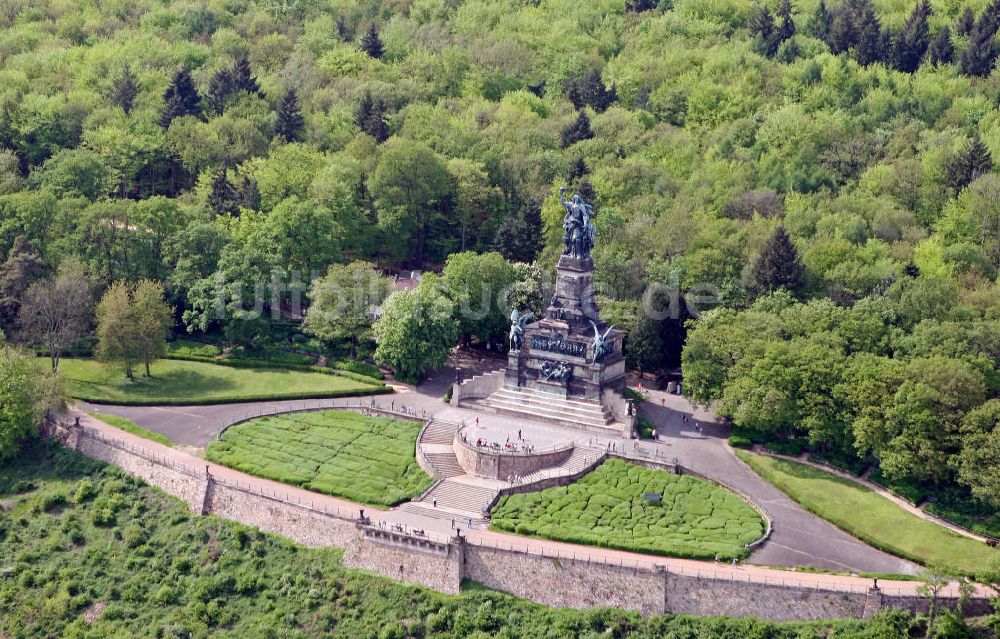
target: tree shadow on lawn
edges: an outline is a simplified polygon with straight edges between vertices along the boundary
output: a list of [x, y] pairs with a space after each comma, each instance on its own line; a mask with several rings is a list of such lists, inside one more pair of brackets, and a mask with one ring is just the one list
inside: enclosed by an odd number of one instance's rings
[[122, 379], [115, 387], [126, 395], [134, 397], [161, 397], [202, 392], [215, 392], [232, 390], [238, 387], [233, 380], [189, 370], [173, 371], [157, 374], [155, 370], [153, 377], [137, 376], [133, 382]]

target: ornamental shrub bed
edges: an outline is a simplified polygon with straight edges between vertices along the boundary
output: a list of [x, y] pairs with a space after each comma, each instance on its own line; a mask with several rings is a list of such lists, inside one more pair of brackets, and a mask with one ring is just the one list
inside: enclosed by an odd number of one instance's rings
[[417, 422], [365, 416], [354, 412], [333, 410], [264, 417], [233, 426], [225, 431], [220, 440], [209, 444], [205, 458], [251, 474], [376, 506], [391, 506], [418, 496], [431, 485], [432, 480], [418, 465], [415, 458], [415, 444], [421, 425]]
[[[724, 489], [699, 479], [637, 466], [612, 458], [576, 482], [564, 487], [556, 487], [537, 492], [503, 497], [493, 511], [491, 525], [494, 529], [564, 541], [633, 551], [702, 559], [721, 559], [744, 558], [747, 554], [745, 545], [761, 537], [765, 524], [758, 513], [738, 496]], [[662, 495], [660, 503], [646, 501], [645, 493], [658, 493]]]

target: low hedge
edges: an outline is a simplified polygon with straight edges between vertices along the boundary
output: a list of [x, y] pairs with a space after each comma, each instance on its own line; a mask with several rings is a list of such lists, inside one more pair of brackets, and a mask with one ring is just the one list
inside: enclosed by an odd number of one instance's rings
[[384, 373], [377, 367], [364, 361], [350, 360], [331, 360], [327, 362], [329, 367], [337, 370], [351, 372], [380, 380], [384, 380]]
[[730, 436], [728, 441], [730, 446], [736, 448], [748, 449], [753, 447], [753, 442], [750, 438], [735, 434]]

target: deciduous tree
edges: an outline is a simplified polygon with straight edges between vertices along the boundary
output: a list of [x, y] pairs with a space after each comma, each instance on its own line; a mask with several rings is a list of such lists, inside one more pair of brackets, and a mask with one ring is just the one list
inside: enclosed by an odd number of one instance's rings
[[24, 296], [18, 316], [18, 322], [25, 340], [43, 346], [48, 352], [52, 370], [57, 370], [61, 355], [69, 348], [73, 346], [85, 335], [90, 323], [93, 300], [92, 286], [82, 264], [77, 260], [70, 258], [63, 262], [54, 278], [37, 281], [30, 286]]
[[420, 285], [412, 291], [402, 290], [391, 295], [383, 304], [382, 315], [373, 326], [376, 343], [375, 359], [378, 364], [392, 367], [400, 380], [415, 383], [421, 381], [429, 370], [442, 366], [447, 360], [450, 350], [456, 343], [459, 331], [458, 322], [454, 319], [452, 302], [438, 289], [439, 283], [433, 275], [425, 275]]

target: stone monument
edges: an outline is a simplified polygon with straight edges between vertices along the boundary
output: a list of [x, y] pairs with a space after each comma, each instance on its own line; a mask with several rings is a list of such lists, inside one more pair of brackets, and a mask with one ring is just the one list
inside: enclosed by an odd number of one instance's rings
[[486, 400], [486, 405], [550, 419], [566, 425], [602, 426], [618, 430], [622, 425], [625, 403], [621, 395], [625, 387], [625, 364], [622, 349], [623, 333], [601, 319], [595, 300], [593, 280], [594, 265], [590, 255], [596, 235], [591, 206], [577, 193], [569, 200], [564, 199], [564, 189], [560, 189], [560, 201], [566, 209], [563, 225], [564, 250], [557, 264], [555, 291], [543, 316], [531, 323], [525, 321], [533, 318], [514, 309], [511, 317], [510, 348], [503, 389]]

